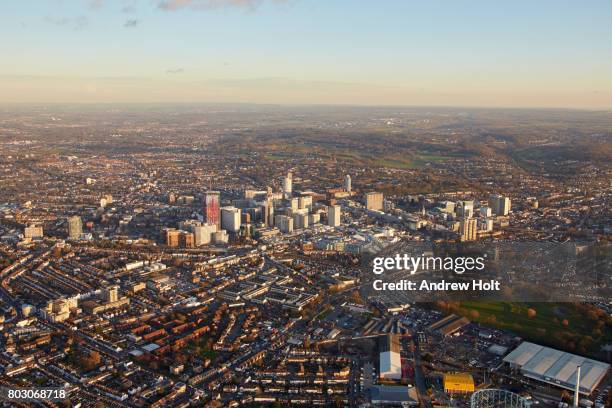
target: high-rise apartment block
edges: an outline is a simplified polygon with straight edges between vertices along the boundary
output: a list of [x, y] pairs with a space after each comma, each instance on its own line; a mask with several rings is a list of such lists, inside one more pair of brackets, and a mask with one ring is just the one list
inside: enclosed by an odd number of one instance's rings
[[282, 232], [285, 233], [289, 233], [293, 232], [293, 228], [294, 226], [293, 222], [293, 218], [288, 216], [282, 215], [277, 215], [275, 218], [275, 224], [278, 229]]
[[474, 215], [474, 201], [465, 200], [457, 202], [456, 207], [456, 211], [457, 217], [462, 218], [472, 218]]
[[333, 205], [328, 207], [328, 225], [332, 227], [336, 227], [340, 226], [341, 222], [341, 206], [339, 205]]
[[511, 207], [511, 202], [509, 198], [498, 194], [494, 194], [489, 197], [489, 205], [492, 209], [495, 215], [504, 216], [509, 214]]
[[299, 197], [299, 209], [305, 209], [312, 210], [313, 199], [311, 195], [305, 195]]
[[473, 241], [477, 239], [477, 220], [473, 218], [462, 218], [460, 222], [460, 230], [459, 230], [461, 237], [461, 241]]
[[491, 207], [485, 206], [481, 206], [479, 210], [482, 217], [487, 218], [492, 216], [492, 211]]
[[379, 211], [383, 210], [384, 206], [383, 201], [383, 193], [377, 192], [370, 192], [366, 193], [365, 198], [366, 208], [370, 210], [375, 210]]
[[300, 212], [293, 215], [294, 225], [297, 230], [298, 229], [308, 228], [309, 224], [309, 217], [308, 213], [304, 212]]
[[351, 176], [347, 174], [344, 178], [344, 189], [345, 191], [350, 193], [352, 190], [352, 183]]
[[72, 240], [78, 240], [81, 238], [82, 232], [82, 222], [81, 217], [77, 216], [73, 216], [68, 218], [68, 238]]
[[241, 212], [239, 208], [233, 207], [223, 207], [221, 210], [221, 227], [229, 232], [235, 233], [240, 230], [241, 220]]
[[106, 289], [105, 294], [105, 298], [106, 302], [110, 303], [118, 301], [119, 297], [118, 292], [119, 288], [116, 284]]
[[292, 174], [293, 173], [289, 172], [286, 177], [283, 178], [283, 186], [282, 184], [283, 189], [283, 193], [287, 199], [288, 198], [291, 197], [292, 193]]
[[203, 210], [205, 222], [217, 226], [217, 230], [221, 230], [220, 204], [220, 191], [208, 191], [204, 193], [204, 205]]

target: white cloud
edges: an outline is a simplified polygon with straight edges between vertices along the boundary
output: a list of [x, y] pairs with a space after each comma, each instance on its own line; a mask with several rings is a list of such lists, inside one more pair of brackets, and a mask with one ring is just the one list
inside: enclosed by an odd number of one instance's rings
[[280, 4], [287, 3], [287, 0], [161, 0], [158, 4], [159, 8], [164, 10], [171, 11], [187, 8], [192, 9], [212, 9], [226, 7], [234, 7], [249, 10], [254, 10], [266, 1], [269, 1], [276, 4]]
[[58, 26], [67, 27], [77, 30], [81, 29], [87, 26], [89, 22], [87, 18], [83, 16], [76, 17], [47, 17], [46, 20], [48, 22]]

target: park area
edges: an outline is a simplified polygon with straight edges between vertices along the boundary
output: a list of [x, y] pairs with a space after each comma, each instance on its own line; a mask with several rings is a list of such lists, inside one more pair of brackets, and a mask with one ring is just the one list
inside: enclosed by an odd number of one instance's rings
[[449, 313], [453, 313], [468, 317], [472, 321], [511, 332], [525, 339], [566, 351], [602, 359], [601, 347], [607, 343], [612, 342], [612, 319], [605, 312], [594, 305], [573, 303], [532, 303], [476, 301], [464, 302], [437, 302], [436, 308]]

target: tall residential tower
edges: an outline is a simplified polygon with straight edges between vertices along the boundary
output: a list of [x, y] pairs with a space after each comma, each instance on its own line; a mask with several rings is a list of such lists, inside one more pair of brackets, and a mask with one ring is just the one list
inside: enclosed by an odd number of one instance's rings
[[349, 193], [352, 191], [352, 183], [351, 176], [347, 174], [344, 178], [344, 190]]
[[82, 222], [81, 217], [74, 215], [76, 216], [69, 217], [68, 220], [68, 238], [72, 240], [77, 240], [81, 238], [82, 232]]
[[220, 205], [220, 191], [208, 191], [204, 193], [204, 203], [203, 210], [204, 218], [207, 224], [216, 225], [218, 230], [222, 229], [221, 228]]
[[288, 172], [286, 177], [283, 178], [283, 186], [282, 184], [283, 192], [285, 198], [290, 198], [292, 194], [292, 173]]

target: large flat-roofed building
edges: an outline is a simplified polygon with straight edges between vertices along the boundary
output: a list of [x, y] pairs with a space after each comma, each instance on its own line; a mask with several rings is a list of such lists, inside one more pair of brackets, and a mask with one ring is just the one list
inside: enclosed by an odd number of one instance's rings
[[165, 230], [166, 240], [166, 245], [170, 247], [189, 248], [194, 247], [194, 234], [189, 232], [170, 228]]
[[419, 404], [418, 394], [416, 388], [412, 386], [405, 386], [375, 385], [369, 389], [370, 392], [372, 405], [376, 407], [380, 406], [383, 407], [401, 407], [418, 406]]
[[444, 389], [446, 393], [453, 394], [462, 394], [474, 392], [475, 388], [474, 378], [468, 373], [446, 373], [443, 378], [444, 382]]
[[378, 343], [379, 351], [379, 377], [385, 379], [401, 379], [401, 363], [399, 337], [394, 334], [389, 334], [384, 336], [379, 337], [379, 345]]
[[33, 238], [41, 238], [44, 236], [43, 231], [43, 226], [30, 225], [24, 229], [24, 237], [32, 239]]
[[470, 322], [467, 318], [458, 316], [454, 314], [451, 314], [437, 321], [429, 326], [427, 330], [441, 334], [445, 336], [449, 336], [459, 331], [464, 327], [470, 323]]
[[528, 342], [523, 342], [514, 350], [503, 359], [513, 368], [519, 370], [526, 377], [551, 384], [569, 390], [574, 390], [576, 383], [577, 366], [581, 366], [580, 387], [580, 393], [590, 395], [604, 378], [609, 370], [609, 364], [565, 352]]

